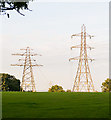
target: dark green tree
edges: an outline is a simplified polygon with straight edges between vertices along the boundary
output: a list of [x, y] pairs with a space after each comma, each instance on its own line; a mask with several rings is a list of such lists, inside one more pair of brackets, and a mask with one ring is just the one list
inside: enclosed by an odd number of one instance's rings
[[1, 78], [0, 76], [1, 80], [1, 87], [2, 91], [20, 91], [20, 80], [16, 79], [14, 76], [7, 74], [2, 73], [0, 74]]
[[101, 88], [102, 88], [102, 92], [110, 92], [111, 90], [111, 79], [107, 78], [107, 81], [106, 79], [104, 83], [103, 81]]
[[3, 15], [7, 15], [9, 19], [9, 13], [7, 13], [7, 11], [14, 10], [18, 12], [20, 14], [24, 16], [26, 16], [24, 14], [19, 11], [23, 10], [27, 10], [32, 11], [27, 7], [29, 6], [29, 2], [34, 0], [23, 0], [23, 2], [17, 2], [17, 0], [4, 0], [0, 1], [0, 13]]
[[53, 86], [50, 88], [49, 88], [48, 92], [65, 92], [62, 87], [62, 86], [55, 85]]

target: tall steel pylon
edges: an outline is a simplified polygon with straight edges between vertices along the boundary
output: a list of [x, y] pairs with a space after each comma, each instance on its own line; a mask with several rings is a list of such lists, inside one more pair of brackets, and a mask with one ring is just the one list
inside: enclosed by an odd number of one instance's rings
[[84, 24], [83, 25], [81, 28], [81, 33], [79, 34], [74, 34], [70, 37], [73, 38], [75, 36], [80, 36], [81, 38], [81, 44], [79, 45], [73, 46], [72, 45], [71, 50], [74, 48], [80, 48], [80, 56], [78, 57], [68, 59], [70, 60], [68, 61], [73, 60], [79, 60], [77, 71], [75, 79], [73, 88], [73, 92], [95, 92], [95, 91], [91, 75], [89, 66], [88, 61], [88, 60], [92, 60], [90, 61], [95, 60], [90, 58], [89, 58], [87, 54], [87, 48], [91, 49], [90, 50], [94, 48], [89, 46], [86, 44], [86, 37], [89, 37], [90, 39], [95, 36], [92, 36], [86, 33], [86, 28]]
[[22, 50], [26, 51], [23, 53], [11, 54], [13, 55], [24, 56], [24, 58], [23, 59], [19, 59], [19, 61], [23, 61], [25, 63], [21, 64], [11, 64], [11, 66], [23, 66], [24, 67], [23, 72], [22, 81], [21, 85], [21, 89], [22, 93], [24, 91], [29, 91], [36, 92], [35, 84], [33, 72], [32, 67], [37, 66], [42, 66], [44, 65], [39, 65], [35, 63], [31, 63], [34, 62], [36, 62], [36, 60], [32, 58], [32, 56], [36, 56], [37, 55], [41, 56], [41, 55], [30, 52], [34, 49], [30, 49], [28, 46], [26, 49], [19, 49]]

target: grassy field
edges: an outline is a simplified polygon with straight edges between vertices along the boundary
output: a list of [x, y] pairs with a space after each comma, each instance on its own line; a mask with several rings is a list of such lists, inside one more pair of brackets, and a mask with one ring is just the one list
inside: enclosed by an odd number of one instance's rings
[[49, 93], [41, 92], [37, 93], [25, 92], [24, 93], [20, 92], [4, 92], [2, 93], [3, 105], [3, 118], [105, 118], [109, 117], [109, 94], [107, 93], [66, 93]]

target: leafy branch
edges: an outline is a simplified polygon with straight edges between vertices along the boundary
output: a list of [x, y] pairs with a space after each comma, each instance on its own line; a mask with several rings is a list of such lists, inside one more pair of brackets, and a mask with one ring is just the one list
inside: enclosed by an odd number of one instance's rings
[[1, 15], [7, 15], [9, 19], [9, 13], [6, 12], [12, 10], [13, 10], [17, 11], [20, 15], [25, 16], [22, 12], [21, 14], [21, 10], [26, 10], [33, 11], [28, 8], [29, 2], [29, 1], [33, 1], [32, 0], [28, 0], [24, 2], [14, 2], [11, 0], [7, 0], [9, 1], [1, 2], [0, 0], [0, 11]]

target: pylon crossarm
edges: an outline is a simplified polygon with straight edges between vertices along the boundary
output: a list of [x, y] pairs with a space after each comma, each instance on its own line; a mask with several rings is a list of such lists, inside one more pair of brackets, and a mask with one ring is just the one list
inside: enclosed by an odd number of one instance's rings
[[71, 35], [71, 39], [72, 38], [75, 36], [81, 36], [81, 33], [77, 34], [75, 34]]
[[80, 48], [82, 46], [80, 45], [75, 45], [77, 46], [72, 46], [71, 49], [72, 51], [72, 48]]
[[34, 64], [36, 65], [31, 65], [34, 66], [44, 66], [42, 65]]
[[91, 61], [91, 62], [95, 60], [96, 59], [93, 59], [87, 56], [87, 59]]
[[39, 56], [43, 56], [41, 54], [37, 54]]
[[92, 58], [89, 59], [91, 62], [95, 60], [96, 59], [90, 59]]
[[[19, 61], [25, 61], [25, 59], [19, 59]], [[31, 61], [37, 61], [35, 59], [31, 59]]]
[[69, 61], [74, 60], [79, 60], [80, 57], [76, 57], [74, 58], [70, 58]]
[[95, 48], [93, 47], [88, 46], [90, 45], [86, 45], [86, 49], [87, 48], [91, 49], [90, 50]]
[[87, 58], [80, 58], [83, 60], [90, 60], [91, 62], [95, 59]]
[[37, 56], [39, 54], [30, 54], [30, 56]]
[[20, 59], [17, 61], [25, 61], [25, 59]]
[[37, 54], [37, 53], [30, 52], [30, 56], [43, 56], [41, 54]]
[[[81, 48], [81, 45], [75, 45], [77, 46], [73, 46], [72, 45], [71, 50], [74, 48]], [[95, 48], [93, 47], [88, 46], [90, 45], [86, 45], [86, 48], [89, 48], [90, 50]]]
[[11, 66], [25, 66], [22, 64], [11, 64]]
[[[75, 46], [73, 46], [72, 45], [71, 50], [74, 48], [81, 48], [81, 46], [79, 45]], [[89, 48], [90, 50], [95, 48], [93, 47], [88, 46], [85, 48]]]
[[[11, 64], [11, 66], [25, 66], [22, 64]], [[44, 66], [42, 65], [34, 64], [36, 65], [24, 65], [27, 66]]]
[[[13, 55], [23, 56], [27, 56], [26, 51], [24, 54], [20, 53], [12, 54]], [[41, 56], [43, 55], [37, 54], [30, 54], [30, 56], [37, 56], [37, 55]]]
[[24, 56], [25, 56], [25, 53], [18, 53], [14, 54], [11, 55], [13, 55]]
[[95, 36], [91, 35], [88, 35], [90, 34], [86, 33], [86, 37], [89, 37], [90, 39]]
[[[25, 50], [26, 51], [28, 49], [23, 49], [25, 48], [19, 50]], [[29, 50], [34, 50], [32, 49], [31, 49]]]
[[92, 61], [96, 59], [86, 58], [74, 57], [76, 58], [70, 58], [69, 61], [74, 60], [81, 60], [79, 59], [84, 60], [88, 60]]

